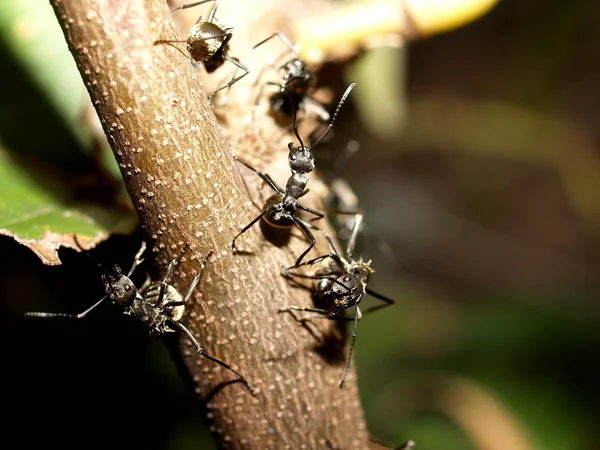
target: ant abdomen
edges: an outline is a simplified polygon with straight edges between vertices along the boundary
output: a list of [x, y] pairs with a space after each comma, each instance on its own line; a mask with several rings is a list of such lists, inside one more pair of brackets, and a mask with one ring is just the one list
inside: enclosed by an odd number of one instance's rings
[[282, 204], [282, 200], [280, 194], [274, 194], [265, 201], [263, 208], [264, 214], [262, 217], [265, 222], [271, 226], [277, 228], [291, 228], [295, 223], [293, 219], [289, 215], [284, 208]]
[[227, 53], [228, 47], [227, 41], [230, 39], [231, 35], [225, 33], [220, 27], [213, 23], [209, 22], [199, 22], [190, 30], [187, 42], [187, 49], [192, 59], [197, 62], [204, 62], [205, 68], [208, 73], [212, 73], [225, 63], [224, 57], [214, 57]]

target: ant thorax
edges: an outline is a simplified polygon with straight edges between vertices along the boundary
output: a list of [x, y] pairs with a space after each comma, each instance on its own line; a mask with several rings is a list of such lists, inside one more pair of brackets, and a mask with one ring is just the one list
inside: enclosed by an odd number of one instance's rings
[[298, 201], [298, 200], [302, 195], [308, 183], [309, 179], [305, 173], [299, 172], [294, 172], [287, 181], [286, 186], [286, 192], [284, 197], [283, 202], [294, 200], [294, 206]]
[[140, 296], [138, 296], [131, 305], [125, 308], [122, 313], [136, 318], [148, 326], [151, 334], [155, 333], [160, 334], [167, 332], [174, 332], [175, 330], [169, 326], [167, 316], [163, 313], [163, 309], [145, 300]]

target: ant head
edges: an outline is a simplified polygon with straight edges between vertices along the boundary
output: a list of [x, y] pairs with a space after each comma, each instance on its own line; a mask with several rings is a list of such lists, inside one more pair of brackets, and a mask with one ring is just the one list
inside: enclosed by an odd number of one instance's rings
[[112, 301], [120, 306], [130, 306], [137, 295], [137, 289], [133, 282], [126, 276], [122, 272], [121, 268], [116, 264], [109, 273], [102, 275], [106, 293], [110, 299]]
[[285, 82], [287, 88], [294, 90], [290, 83], [295, 81], [298, 87], [306, 91], [307, 84], [312, 78], [312, 74], [305, 63], [296, 57], [282, 65], [279, 70], [282, 72], [282, 77]]
[[289, 152], [288, 159], [289, 167], [294, 171], [306, 174], [314, 170], [315, 166], [314, 157], [310, 151], [303, 145], [296, 147], [291, 143], [288, 144]]
[[332, 305], [329, 311], [329, 315], [333, 316], [338, 314], [345, 310], [353, 305], [353, 297], [349, 296], [349, 294], [344, 295], [339, 297], [334, 295]]
[[370, 266], [371, 261], [363, 262], [355, 264], [351, 267], [350, 272], [358, 281], [366, 286], [367, 283], [370, 276], [374, 271]]

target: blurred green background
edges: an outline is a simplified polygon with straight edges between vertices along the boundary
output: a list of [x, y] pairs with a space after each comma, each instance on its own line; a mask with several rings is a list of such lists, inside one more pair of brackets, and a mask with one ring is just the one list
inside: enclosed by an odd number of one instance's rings
[[[349, 139], [358, 139], [361, 147], [342, 173], [359, 197], [370, 233], [388, 244], [395, 257], [382, 255], [367, 241], [361, 243], [376, 270], [369, 287], [396, 300], [397, 305], [362, 319], [355, 352], [361, 394], [370, 430], [378, 438], [397, 444], [413, 438], [421, 449], [585, 450], [600, 449], [598, 366], [600, 331], [598, 323], [600, 208], [600, 3], [581, 0], [563, 1], [502, 0], [487, 16], [463, 28], [397, 49], [376, 49], [362, 56], [346, 77], [359, 82], [353, 106], [345, 107], [330, 145], [340, 151]], [[202, 429], [203, 413], [195, 408], [162, 342], [147, 340], [145, 330], [107, 305], [82, 323], [24, 320], [24, 311], [82, 311], [103, 294], [95, 266], [83, 255], [61, 250], [62, 267], [43, 266], [29, 250], [0, 235], [0, 316], [4, 358], [3, 373], [7, 438], [19, 438], [23, 448], [42, 444], [76, 448], [99, 446], [163, 449], [214, 448], [207, 428]], [[77, 90], [78, 75], [57, 25], [51, 26], [52, 10], [44, 1], [6, 2], [0, 13], [0, 70], [0, 142], [18, 165], [44, 164], [46, 176], [58, 167], [67, 173], [60, 178], [84, 198], [111, 205], [121, 195], [118, 187], [97, 196], [114, 169], [97, 128], [88, 116], [83, 85]], [[101, 245], [95, 256], [100, 260], [128, 265], [140, 239], [116, 237]], [[46, 186], [47, 181], [38, 171], [32, 179]], [[0, 198], [9, 191], [0, 179]], [[49, 47], [39, 48], [39, 35]]]

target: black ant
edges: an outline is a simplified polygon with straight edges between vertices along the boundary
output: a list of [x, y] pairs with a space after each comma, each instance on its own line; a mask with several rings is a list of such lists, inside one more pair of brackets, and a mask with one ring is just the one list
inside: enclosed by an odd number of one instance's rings
[[311, 150], [328, 135], [332, 128], [338, 112], [355, 85], [355, 82], [346, 89], [326, 130], [314, 143], [310, 149], [306, 146], [299, 135], [297, 128], [295, 109], [293, 116], [293, 131], [300, 144], [297, 148], [292, 142], [288, 144], [289, 153], [288, 161], [292, 174], [287, 182], [285, 190], [278, 186], [268, 174], [264, 174], [245, 162], [235, 158], [255, 173], [276, 192], [266, 200], [262, 212], [238, 233], [232, 241], [232, 252], [238, 252], [235, 243], [236, 239], [262, 218], [270, 225], [277, 228], [290, 228], [295, 225], [299, 228], [311, 242], [310, 246], [301, 254], [296, 263], [297, 266], [316, 243], [316, 239], [308, 227], [316, 228], [299, 218], [296, 214], [298, 209], [314, 214], [317, 219], [323, 218], [324, 214], [302, 205], [298, 203], [299, 198], [307, 193], [306, 186], [310, 177], [306, 175], [315, 169], [314, 159]]
[[325, 121], [329, 120], [329, 114], [318, 101], [307, 94], [310, 88], [313, 87], [316, 81], [314, 76], [306, 64], [299, 58], [299, 54], [296, 48], [283, 34], [277, 32], [253, 46], [253, 50], [264, 44], [275, 37], [277, 37], [291, 50], [293, 57], [280, 66], [278, 70], [283, 80], [283, 84], [269, 81], [262, 84], [255, 101], [255, 108], [257, 107], [265, 85], [277, 86], [281, 89], [270, 96], [271, 110], [275, 113], [282, 114], [288, 116], [292, 115], [296, 110], [301, 109], [306, 112], [307, 103], [310, 102], [315, 112], [321, 120]]
[[[331, 212], [329, 219], [333, 224], [339, 239], [344, 242], [348, 240], [354, 227], [354, 216], [344, 218], [339, 214], [335, 213], [339, 211], [352, 211], [357, 212], [361, 210], [358, 199], [350, 184], [342, 175], [351, 160], [361, 147], [356, 140], [351, 140], [346, 145], [343, 151], [337, 157], [323, 157], [328, 152], [319, 152], [316, 158], [316, 164], [320, 171], [321, 178], [329, 187], [327, 196], [323, 199], [326, 209]], [[388, 242], [377, 234], [363, 221], [360, 231], [361, 235], [367, 239], [388, 262], [398, 265], [398, 260]]]
[[[353, 231], [348, 243], [345, 256], [341, 255], [335, 247], [329, 235], [324, 231], [322, 232], [330, 247], [330, 253], [300, 264], [285, 269], [284, 276], [293, 280], [294, 277], [311, 279], [317, 281], [315, 294], [323, 304], [331, 305], [327, 309], [312, 307], [305, 307], [291, 306], [278, 308], [280, 312], [290, 312], [297, 321], [304, 322], [314, 317], [324, 318], [332, 320], [354, 320], [354, 327], [346, 365], [340, 383], [340, 389], [344, 383], [350, 368], [353, 349], [358, 329], [358, 323], [364, 313], [372, 312], [395, 303], [393, 300], [371, 290], [367, 286], [371, 274], [373, 270], [370, 266], [371, 261], [365, 262], [361, 259], [357, 261], [353, 257], [353, 252], [363, 216], [359, 213], [350, 213], [356, 216]], [[319, 270], [313, 275], [303, 275], [291, 271], [303, 266], [311, 266], [327, 259], [331, 260], [329, 266], [325, 269]], [[386, 303], [371, 307], [361, 312], [358, 304], [366, 293]], [[308, 317], [298, 320], [291, 310], [315, 313]], [[354, 319], [338, 315], [353, 306], [355, 310]]]
[[[231, 80], [226, 84], [215, 90], [209, 97], [210, 102], [217, 92], [230, 87], [249, 73], [249, 69], [240, 62], [238, 58], [233, 57], [228, 54], [229, 50], [229, 42], [233, 35], [231, 32], [233, 28], [222, 28], [218, 25], [214, 23], [214, 17], [220, 0], [203, 0], [198, 2], [182, 5], [170, 11], [172, 12], [193, 7], [209, 2], [214, 1], [214, 6], [210, 12], [206, 22], [202, 21], [201, 15], [188, 34], [187, 40], [156, 40], [153, 45], [163, 44], [170, 45], [182, 52], [179, 48], [172, 44], [182, 43], [186, 43], [189, 56], [194, 64], [203, 63], [207, 73], [213, 73], [227, 61], [233, 64], [237, 67]], [[237, 70], [239, 68], [245, 72], [241, 75], [236, 77]]]
[[[137, 288], [130, 278], [137, 267], [143, 262], [142, 255], [146, 248], [146, 243], [142, 241], [142, 244], [127, 275], [123, 274], [121, 267], [116, 264], [102, 276], [106, 295], [88, 309], [77, 315], [62, 313], [28, 312], [26, 316], [34, 317], [53, 318], [57, 317], [79, 319], [84, 317], [108, 298], [113, 303], [122, 308], [123, 313], [134, 317], [147, 325], [150, 329], [151, 334], [161, 334], [169, 332], [183, 332], [199, 354], [227, 369], [237, 375], [254, 396], [254, 391], [241, 374], [222, 361], [205, 353], [196, 339], [186, 326], [180, 322], [185, 310], [185, 306], [191, 297], [202, 276], [209, 258], [214, 253], [210, 250], [201, 264], [200, 272], [193, 280], [184, 298], [169, 281], [175, 267], [180, 261], [187, 249], [187, 243], [182, 249], [178, 256], [170, 262], [163, 280], [159, 282], [152, 282], [148, 277], [141, 287]], [[75, 237], [76, 244], [83, 250], [80, 245]]]

